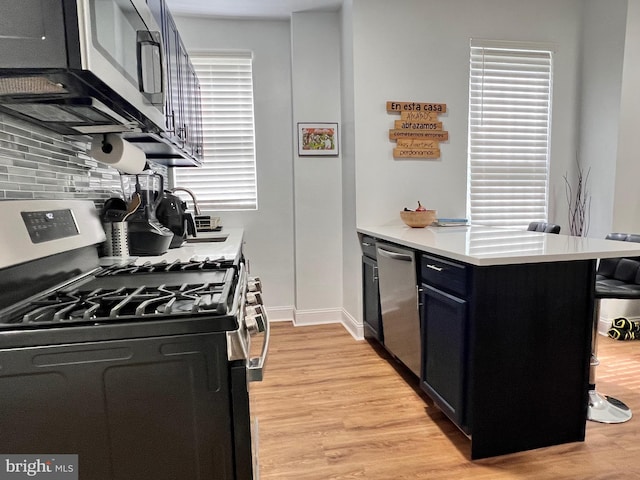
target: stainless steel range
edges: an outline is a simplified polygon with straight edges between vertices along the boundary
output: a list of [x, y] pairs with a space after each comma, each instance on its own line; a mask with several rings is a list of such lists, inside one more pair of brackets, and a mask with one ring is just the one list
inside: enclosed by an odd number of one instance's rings
[[[257, 452], [249, 404], [249, 382], [261, 379], [269, 341], [269, 327], [262, 304], [260, 280], [248, 278], [243, 257], [151, 263], [132, 262], [100, 267], [96, 246], [105, 239], [92, 201], [4, 201], [0, 210], [0, 221], [5, 227], [0, 235], [0, 412], [0, 452], [22, 454], [78, 454], [80, 479], [92, 480], [151, 480], [174, 479], [241, 480], [257, 478]], [[251, 335], [264, 332], [261, 357], [249, 358]]]

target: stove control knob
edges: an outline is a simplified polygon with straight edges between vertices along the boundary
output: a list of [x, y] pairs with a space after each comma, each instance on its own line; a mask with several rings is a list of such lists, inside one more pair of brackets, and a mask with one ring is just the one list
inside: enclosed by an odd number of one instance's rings
[[263, 304], [262, 297], [260, 292], [247, 292], [246, 299], [247, 304], [252, 305], [256, 305], [260, 304], [261, 305]]
[[264, 311], [262, 305], [251, 305], [246, 307], [245, 312], [247, 316], [264, 315]]
[[261, 315], [251, 315], [249, 316], [245, 316], [245, 324], [248, 331], [251, 335], [254, 335], [265, 331], [265, 326], [264, 317]]
[[262, 287], [260, 279], [257, 277], [253, 277], [255, 278], [249, 278], [247, 284], [248, 291], [253, 292], [260, 292], [262, 291]]

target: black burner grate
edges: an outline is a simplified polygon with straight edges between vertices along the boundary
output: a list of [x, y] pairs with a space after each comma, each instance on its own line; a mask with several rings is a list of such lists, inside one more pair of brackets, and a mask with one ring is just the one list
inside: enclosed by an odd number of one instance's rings
[[220, 258], [218, 259], [192, 260], [184, 261], [178, 260], [171, 262], [163, 261], [155, 263], [147, 262], [141, 265], [132, 264], [124, 265], [115, 265], [106, 268], [96, 276], [108, 276], [137, 274], [167, 272], [192, 271], [202, 271], [217, 270], [232, 267], [234, 262]]
[[182, 315], [208, 312], [217, 308], [222, 299], [224, 285], [206, 283], [193, 285], [187, 284], [176, 286], [161, 285], [157, 287], [140, 286], [136, 288], [98, 289], [91, 291], [58, 291], [38, 300], [31, 302], [28, 308], [15, 317], [12, 323], [42, 324], [53, 323], [98, 322], [135, 317], [142, 319], [160, 317], [170, 315]]

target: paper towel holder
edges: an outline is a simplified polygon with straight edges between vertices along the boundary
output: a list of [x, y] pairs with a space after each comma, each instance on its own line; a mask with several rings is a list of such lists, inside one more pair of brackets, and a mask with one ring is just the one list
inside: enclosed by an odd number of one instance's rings
[[103, 137], [101, 149], [105, 154], [110, 154], [113, 150], [113, 145], [109, 142], [107, 138], [107, 134], [104, 134]]

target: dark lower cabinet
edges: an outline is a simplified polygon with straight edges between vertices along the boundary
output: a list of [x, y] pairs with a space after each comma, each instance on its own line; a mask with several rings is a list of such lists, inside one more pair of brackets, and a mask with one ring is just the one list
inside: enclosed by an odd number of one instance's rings
[[377, 258], [375, 242], [374, 238], [362, 234], [360, 241], [362, 252], [363, 311], [363, 327], [365, 339], [373, 339], [382, 344], [383, 342], [382, 315], [381, 317], [378, 273]]
[[378, 278], [378, 269], [376, 260], [364, 255], [362, 260], [363, 290], [363, 320], [364, 334], [366, 338], [372, 338], [383, 344], [382, 320], [380, 309], [380, 304]]
[[471, 459], [481, 458], [562, 443], [584, 440], [587, 398], [589, 331], [592, 312], [593, 261], [552, 262], [508, 265], [476, 266], [429, 254], [422, 254], [420, 266], [422, 292], [421, 296], [422, 356], [421, 387], [441, 410], [465, 433], [471, 437]]
[[[470, 458], [477, 459], [585, 440], [593, 308], [593, 286], [596, 263], [593, 259], [536, 263], [476, 265], [424, 251], [420, 255], [419, 270], [421, 330], [421, 363], [420, 386], [440, 409], [471, 439]], [[365, 301], [365, 331], [375, 332], [377, 313], [377, 290], [374, 259], [369, 259], [363, 242], [363, 282]], [[375, 239], [368, 238], [366, 244], [375, 244]]]
[[466, 366], [467, 340], [467, 301], [459, 298], [428, 285], [422, 285], [422, 303], [423, 307], [421, 319], [422, 343], [423, 348], [422, 361], [421, 388], [431, 397], [441, 410], [465, 432], [469, 433], [466, 418], [466, 392], [467, 370]]

